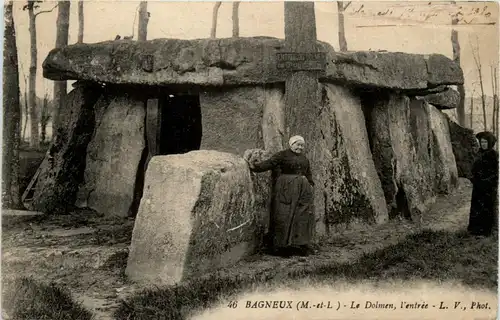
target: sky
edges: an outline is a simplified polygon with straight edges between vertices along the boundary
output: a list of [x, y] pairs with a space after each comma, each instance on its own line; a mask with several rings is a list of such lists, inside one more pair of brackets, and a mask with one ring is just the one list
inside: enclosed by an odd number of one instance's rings
[[[478, 73], [472, 54], [478, 51], [483, 70], [484, 88], [486, 95], [492, 95], [491, 66], [499, 66], [498, 2], [479, 2], [423, 1], [359, 1], [350, 3], [345, 16], [345, 30], [349, 50], [382, 50], [422, 54], [439, 53], [452, 58], [451, 31], [451, 18], [454, 13], [461, 12], [464, 20], [454, 29], [458, 30], [462, 59], [461, 66], [464, 71], [466, 95], [479, 95]], [[148, 1], [148, 10], [151, 15], [148, 26], [148, 39], [165, 38], [196, 39], [209, 37], [210, 32], [214, 2], [193, 2]], [[138, 1], [118, 0], [101, 1], [89, 0], [84, 2], [84, 43], [93, 43], [115, 39], [116, 35], [137, 37], [137, 17]], [[244, 2], [240, 3], [240, 36], [269, 36], [284, 38], [284, 2]], [[41, 14], [37, 17], [38, 52], [37, 95], [42, 97], [46, 92], [51, 97], [53, 90], [52, 81], [42, 78], [42, 62], [55, 44], [57, 9], [52, 12]], [[29, 47], [28, 12], [21, 10], [26, 1], [14, 0], [14, 17], [19, 55], [21, 92], [24, 92], [24, 78], [29, 68]], [[337, 4], [331, 1], [315, 2], [317, 33], [318, 39], [329, 43], [338, 51]], [[232, 32], [231, 2], [223, 2], [220, 8], [217, 29], [217, 38], [230, 37]], [[69, 44], [76, 43], [78, 29], [77, 2], [72, 0], [71, 7]], [[57, 3], [52, 1], [44, 1], [38, 10], [51, 10]]]

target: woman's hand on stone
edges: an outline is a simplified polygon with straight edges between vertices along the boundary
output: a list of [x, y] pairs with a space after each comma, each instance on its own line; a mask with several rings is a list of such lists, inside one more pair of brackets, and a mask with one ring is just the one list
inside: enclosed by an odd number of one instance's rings
[[252, 163], [247, 159], [244, 160], [247, 162], [247, 163], [250, 169], [253, 169], [254, 167]]

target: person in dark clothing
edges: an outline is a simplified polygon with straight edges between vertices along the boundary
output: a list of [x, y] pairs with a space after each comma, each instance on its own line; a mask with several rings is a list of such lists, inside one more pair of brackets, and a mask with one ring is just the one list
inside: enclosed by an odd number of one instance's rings
[[303, 154], [305, 142], [301, 136], [292, 136], [289, 141], [290, 148], [276, 153], [270, 159], [256, 163], [249, 163], [250, 169], [255, 172], [262, 172], [274, 169], [277, 177], [274, 187], [273, 198], [273, 209], [271, 210], [270, 227], [269, 233], [272, 250], [274, 254], [283, 256], [298, 255], [306, 256], [312, 253], [311, 244], [315, 220], [313, 208], [314, 197], [313, 192], [314, 184], [309, 161]]
[[479, 153], [473, 165], [472, 172], [473, 175], [472, 180], [473, 187], [469, 220], [468, 232], [474, 235], [489, 236], [493, 230], [498, 231], [498, 154], [493, 148], [496, 142], [496, 137], [490, 132], [485, 131], [477, 134], [476, 136], [480, 144], [480, 148]]

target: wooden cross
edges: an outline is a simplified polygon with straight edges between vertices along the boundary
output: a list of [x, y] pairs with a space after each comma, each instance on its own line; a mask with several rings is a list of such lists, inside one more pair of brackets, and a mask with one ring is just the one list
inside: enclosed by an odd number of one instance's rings
[[[285, 17], [285, 47], [287, 52], [281, 52], [277, 54], [277, 67], [281, 69], [288, 69], [293, 71], [286, 80], [285, 107], [286, 138], [298, 134], [304, 137], [310, 151], [314, 150], [314, 143], [318, 138], [319, 128], [318, 124], [321, 99], [321, 92], [318, 79], [318, 72], [325, 69], [325, 54], [320, 52], [317, 47], [316, 23], [314, 9], [314, 2], [285, 1], [284, 5]], [[285, 146], [288, 141], [284, 141]]]
[[[317, 178], [322, 175], [321, 171], [322, 167], [322, 137], [320, 124], [322, 97], [322, 92], [318, 77], [326, 65], [324, 54], [318, 53], [314, 2], [297, 2], [285, 1], [284, 5], [285, 19], [285, 46], [289, 57], [296, 61], [308, 61], [304, 63], [289, 63], [292, 72], [286, 80], [285, 105], [285, 136], [284, 147], [288, 147], [288, 138], [293, 135], [302, 135], [306, 142], [306, 153], [310, 162], [316, 184], [314, 193], [315, 213], [317, 222], [313, 232], [322, 234], [325, 230], [324, 217], [324, 188]], [[277, 55], [278, 66], [282, 68], [288, 65], [282, 63], [284, 58]]]

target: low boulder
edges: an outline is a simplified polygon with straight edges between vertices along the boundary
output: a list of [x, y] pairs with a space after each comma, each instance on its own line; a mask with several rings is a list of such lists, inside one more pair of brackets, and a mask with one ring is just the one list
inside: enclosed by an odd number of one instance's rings
[[144, 191], [135, 223], [126, 270], [127, 276], [133, 281], [164, 285], [170, 285], [232, 263], [254, 252], [261, 238], [259, 234], [262, 212], [268, 210], [259, 206], [256, 200], [255, 191], [248, 165], [244, 159], [232, 154], [208, 150], [191, 152], [181, 155], [155, 156], [150, 161], [146, 173]]
[[[268, 234], [270, 223], [270, 214], [273, 208], [271, 202], [272, 200], [271, 195], [273, 191], [273, 187], [276, 177], [276, 172], [270, 171], [272, 172], [263, 172], [259, 173], [251, 172], [254, 189], [255, 201], [255, 207], [260, 208], [261, 216], [258, 234], [264, 236]], [[243, 157], [246, 161], [252, 163], [264, 161], [268, 159], [272, 156], [272, 153], [267, 150], [259, 149], [249, 149], [244, 152]], [[266, 238], [262, 238], [261, 247], [263, 248], [269, 244], [266, 240]], [[267, 240], [270, 240], [269, 236]]]

